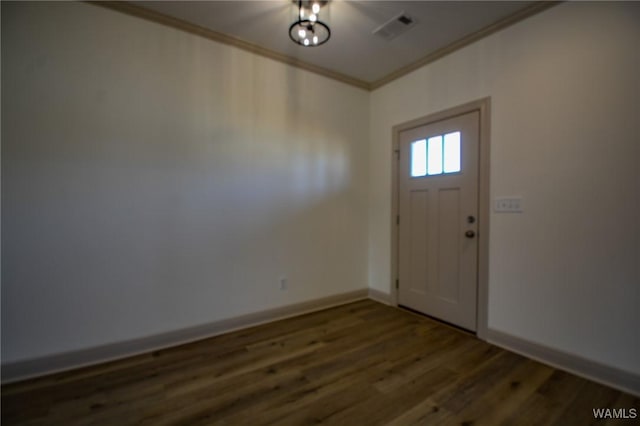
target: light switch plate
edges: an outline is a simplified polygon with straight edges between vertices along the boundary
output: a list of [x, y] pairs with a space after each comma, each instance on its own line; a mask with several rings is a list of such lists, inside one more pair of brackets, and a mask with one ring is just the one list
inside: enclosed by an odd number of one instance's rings
[[522, 197], [500, 197], [494, 199], [494, 211], [497, 213], [523, 213], [523, 202]]

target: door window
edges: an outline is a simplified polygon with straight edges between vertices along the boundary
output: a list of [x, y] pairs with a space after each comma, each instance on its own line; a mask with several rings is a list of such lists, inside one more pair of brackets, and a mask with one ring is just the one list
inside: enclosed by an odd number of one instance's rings
[[461, 154], [460, 131], [440, 135], [434, 136], [428, 138], [415, 141], [411, 143], [411, 177], [422, 177], [461, 172]]

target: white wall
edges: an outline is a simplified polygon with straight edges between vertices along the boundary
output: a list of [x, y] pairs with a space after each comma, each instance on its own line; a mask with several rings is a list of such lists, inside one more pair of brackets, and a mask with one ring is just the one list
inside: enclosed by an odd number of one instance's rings
[[[367, 255], [368, 93], [355, 88], [180, 31], [84, 3], [2, 4], [2, 362], [20, 361], [164, 332], [367, 287]], [[290, 290], [282, 293], [278, 288], [280, 274], [287, 274]]]
[[491, 214], [490, 223], [489, 327], [512, 335], [631, 372], [640, 373], [640, 166], [640, 49], [640, 3], [564, 3], [462, 49], [372, 93], [370, 123], [370, 167], [369, 274], [371, 287], [389, 294], [390, 262], [391, 126], [486, 96], [492, 97], [491, 150], [491, 197], [517, 195], [524, 196], [524, 214]]

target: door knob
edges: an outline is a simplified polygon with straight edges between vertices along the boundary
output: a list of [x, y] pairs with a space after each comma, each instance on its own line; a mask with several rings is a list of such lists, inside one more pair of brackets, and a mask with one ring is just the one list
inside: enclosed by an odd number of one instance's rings
[[469, 230], [465, 232], [465, 236], [468, 238], [474, 238], [475, 236], [475, 232], [473, 230]]

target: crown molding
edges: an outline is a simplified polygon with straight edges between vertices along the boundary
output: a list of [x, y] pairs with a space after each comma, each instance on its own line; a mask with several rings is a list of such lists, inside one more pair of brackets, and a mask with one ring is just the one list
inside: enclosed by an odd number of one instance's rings
[[564, 1], [538, 1], [492, 24], [466, 36], [451, 43], [439, 49], [408, 65], [404, 66], [380, 79], [370, 83], [370, 90], [374, 90], [383, 86], [420, 68], [469, 45], [492, 34], [508, 27], [558, 4]]
[[297, 59], [226, 34], [222, 33], [170, 16], [124, 1], [86, 1], [88, 3], [100, 6], [160, 24], [180, 30], [241, 49], [267, 58], [317, 74], [333, 79], [364, 90], [371, 90], [370, 83], [344, 74]]
[[492, 24], [453, 42], [433, 52], [410, 64], [402, 67], [383, 77], [372, 82], [366, 81], [300, 60], [223, 33], [219, 32], [176, 18], [124, 1], [87, 1], [87, 3], [93, 4], [200, 36], [218, 42], [225, 44], [295, 67], [362, 89], [370, 91], [377, 89], [422, 67], [490, 35], [560, 3], [564, 1], [537, 1], [526, 7]]

